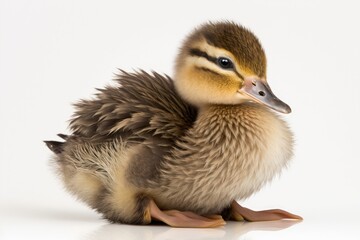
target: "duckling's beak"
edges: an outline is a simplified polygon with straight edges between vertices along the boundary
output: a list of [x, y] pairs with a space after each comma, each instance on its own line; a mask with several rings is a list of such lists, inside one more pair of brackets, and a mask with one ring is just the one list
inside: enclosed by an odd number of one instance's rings
[[239, 92], [244, 94], [248, 96], [252, 100], [265, 105], [276, 111], [283, 113], [287, 113], [286, 114], [291, 112], [291, 108], [285, 103], [276, 97], [272, 91], [270, 87], [265, 80], [254, 77], [245, 77], [243, 85]]

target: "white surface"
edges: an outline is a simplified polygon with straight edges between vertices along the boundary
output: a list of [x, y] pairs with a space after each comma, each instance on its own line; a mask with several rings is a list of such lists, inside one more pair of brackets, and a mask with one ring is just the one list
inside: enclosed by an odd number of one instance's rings
[[103, 220], [99, 220], [97, 216], [84, 211], [53, 210], [47, 209], [40, 208], [31, 210], [21, 209], [14, 211], [3, 211], [4, 215], [0, 218], [0, 225], [1, 239], [62, 239], [71, 240], [75, 239], [86, 240], [117, 240], [121, 239], [132, 240], [149, 240], [153, 239], [158, 240], [197, 240], [202, 239], [206, 240], [215, 239], [234, 240], [232, 239], [245, 240], [254, 240], [258, 239], [265, 240], [273, 240], [291, 239], [295, 240], [312, 239], [337, 239], [358, 240], [360, 235], [359, 221], [355, 219], [336, 220], [333, 216], [319, 220], [315, 220], [310, 218], [303, 222], [299, 223], [292, 221], [282, 221], [251, 223], [237, 222], [228, 222], [226, 226], [220, 228], [210, 229], [180, 229], [157, 225], [147, 226], [136, 226], [117, 224], [110, 224]]
[[[186, 239], [241, 239], [319, 239], [358, 239], [360, 204], [359, 144], [360, 126], [360, 79], [359, 74], [360, 44], [360, 6], [358, 1], [288, 1], [122, 1], [39, 1], [0, 0], [0, 234], [0, 239], [116, 239], [126, 233], [126, 239]], [[242, 204], [256, 209], [281, 208], [303, 215], [305, 222], [280, 231], [253, 231], [241, 236], [244, 226], [240, 224], [230, 224], [223, 229], [201, 230], [170, 229], [165, 227], [139, 227], [119, 225], [109, 225], [85, 206], [77, 202], [64, 191], [48, 165], [50, 153], [42, 143], [43, 139], [55, 139], [55, 134], [61, 132], [66, 133], [67, 121], [72, 113], [71, 103], [80, 98], [87, 98], [94, 92], [93, 87], [101, 87], [109, 83], [117, 67], [127, 70], [142, 68], [171, 74], [173, 61], [182, 39], [194, 26], [205, 21], [223, 19], [233, 20], [250, 28], [260, 39], [267, 53], [268, 61], [268, 80], [275, 93], [292, 107], [294, 113], [285, 117], [290, 123], [297, 139], [295, 156], [291, 165], [278, 179]], [[258, 226], [246, 225], [245, 229]]]

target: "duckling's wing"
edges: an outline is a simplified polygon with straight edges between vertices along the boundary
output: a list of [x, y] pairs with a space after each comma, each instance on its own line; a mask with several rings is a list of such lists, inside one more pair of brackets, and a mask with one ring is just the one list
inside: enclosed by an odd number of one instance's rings
[[76, 109], [74, 116], [70, 123], [70, 127], [73, 131], [75, 135], [97, 139], [107, 139], [122, 135], [143, 137], [148, 136], [153, 136], [165, 139], [175, 139], [183, 135], [186, 130], [191, 127], [196, 117], [196, 109], [182, 100], [175, 90], [172, 79], [167, 76], [163, 76], [155, 72], [150, 74], [143, 71], [134, 73], [129, 73], [122, 71], [116, 78], [117, 86], [109, 86], [103, 89], [99, 89], [95, 99], [89, 100], [82, 100], [75, 105]]

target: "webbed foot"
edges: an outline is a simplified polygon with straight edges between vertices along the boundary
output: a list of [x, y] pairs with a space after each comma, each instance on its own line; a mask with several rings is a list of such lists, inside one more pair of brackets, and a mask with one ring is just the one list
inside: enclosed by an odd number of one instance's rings
[[238, 221], [242, 221], [244, 220], [253, 222], [262, 221], [271, 221], [285, 219], [303, 220], [303, 218], [299, 216], [280, 209], [275, 209], [259, 211], [255, 211], [241, 206], [235, 201], [231, 204], [231, 215], [233, 219]]
[[149, 209], [152, 220], [153, 219], [161, 221], [173, 227], [192, 228], [206, 228], [219, 227], [225, 225], [226, 223], [220, 215], [214, 215], [206, 217], [196, 214], [192, 212], [184, 212], [176, 210], [172, 210], [164, 211], [160, 210], [156, 204], [152, 199], [149, 204]]

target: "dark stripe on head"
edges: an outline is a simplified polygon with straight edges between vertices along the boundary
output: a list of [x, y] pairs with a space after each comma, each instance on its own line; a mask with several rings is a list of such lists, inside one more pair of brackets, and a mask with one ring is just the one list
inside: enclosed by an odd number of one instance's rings
[[217, 58], [210, 56], [205, 52], [202, 51], [198, 49], [193, 48], [191, 49], [190, 50], [190, 55], [195, 56], [206, 58], [207, 60], [216, 64], [217, 64]]
[[234, 69], [235, 74], [241, 79], [244, 80], [243, 74], [242, 76], [238, 71], [237, 71]]
[[[216, 65], [218, 64], [217, 61], [218, 59], [214, 57], [210, 56], [205, 52], [202, 51], [198, 49], [193, 48], [191, 49], [190, 50], [190, 55], [192, 56], [196, 56], [205, 58], [209, 61], [215, 63]], [[233, 70], [238, 77], [243, 80], [244, 80], [244, 77], [234, 68]], [[220, 74], [207, 68], [198, 68], [202, 70], [211, 71], [213, 73]]]
[[200, 70], [209, 72], [217, 75], [221, 76], [221, 74], [208, 68], [204, 67], [195, 67]]

